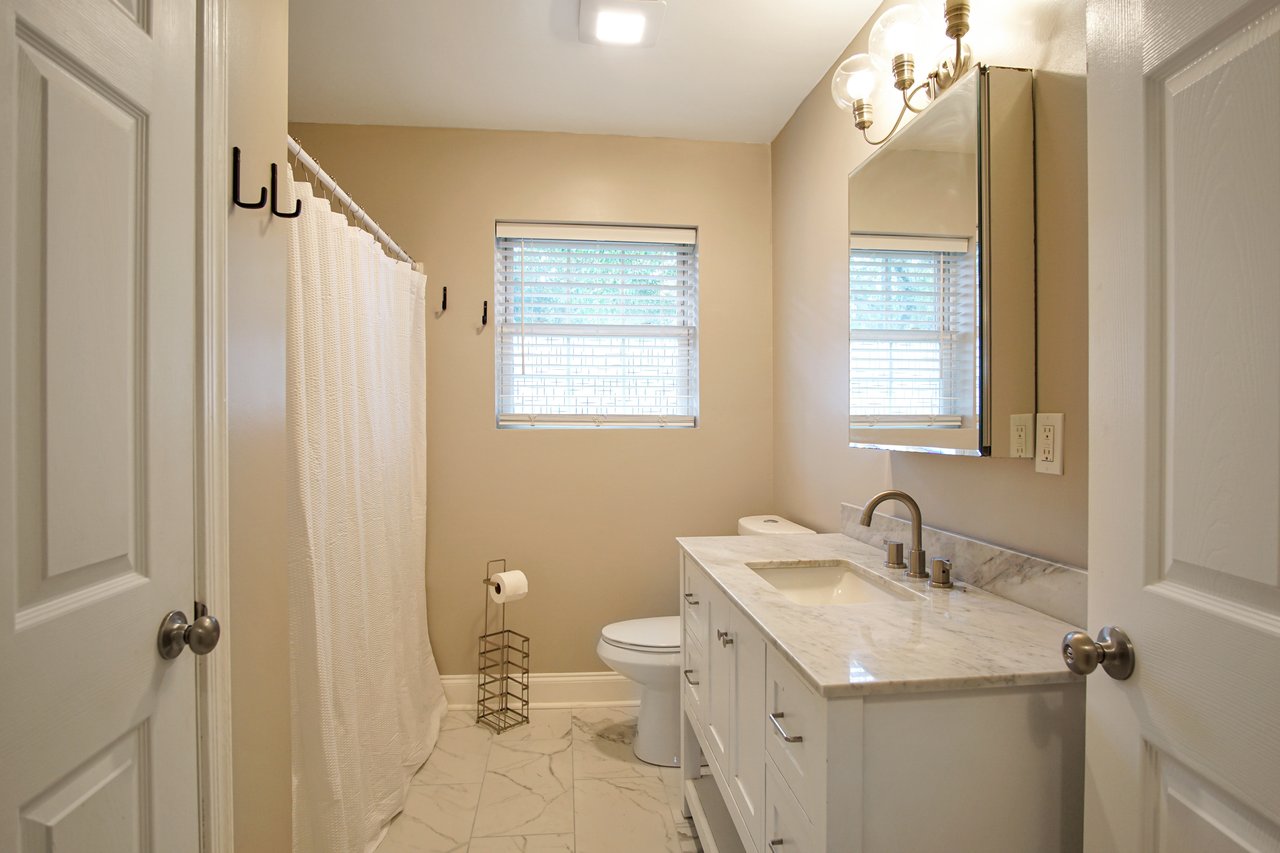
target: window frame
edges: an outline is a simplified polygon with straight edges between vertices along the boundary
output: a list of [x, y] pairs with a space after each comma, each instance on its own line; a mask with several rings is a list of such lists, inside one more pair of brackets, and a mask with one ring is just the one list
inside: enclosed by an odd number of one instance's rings
[[[495, 222], [494, 323], [495, 424], [499, 429], [662, 428], [698, 428], [700, 416], [700, 323], [699, 238], [697, 227], [624, 225], [601, 223], [563, 223], [499, 220]], [[558, 281], [514, 282], [508, 264], [514, 242], [520, 240], [551, 247], [546, 254], [553, 255], [567, 244], [593, 245], [622, 254], [621, 245], [652, 246], [671, 255], [673, 276], [649, 287], [656, 292], [633, 298], [650, 300], [642, 306], [623, 303], [627, 295], [621, 291], [642, 289], [646, 286], [625, 283], [626, 272], [619, 273], [617, 285], [578, 281], [590, 274], [565, 272], [562, 288], [567, 292], [564, 303], [543, 303], [552, 315], [558, 307], [571, 323], [528, 323], [523, 297], [534, 286], [557, 288]], [[628, 353], [626, 343], [602, 344], [605, 371], [623, 370], [617, 391], [633, 390], [630, 404], [609, 405], [607, 400], [593, 411], [537, 411], [537, 405], [518, 410], [510, 404], [518, 383], [512, 383], [515, 353], [538, 347], [551, 370], [544, 379], [559, 380], [564, 388], [572, 389], [573, 357], [602, 357], [589, 351], [593, 337], [601, 340], [634, 338], [639, 348], [647, 338], [651, 352]], [[585, 323], [573, 319], [584, 308], [606, 305], [618, 299], [618, 307], [648, 310], [633, 323], [615, 322]], [[676, 403], [642, 411], [645, 396], [661, 396], [661, 382], [677, 382]], [[643, 377], [625, 373], [627, 365], [608, 364], [609, 360], [625, 361], [629, 358], [651, 361], [645, 366], [657, 373]], [[607, 398], [611, 374], [596, 375], [594, 389]], [[673, 339], [669, 365], [657, 341]], [[594, 294], [572, 293], [578, 289], [599, 288]], [[515, 307], [513, 294], [520, 294], [520, 308]], [[541, 330], [544, 341], [531, 344]], [[586, 351], [582, 356], [572, 352], [575, 347]], [[675, 322], [654, 322], [663, 316]], [[542, 266], [555, 266], [552, 261], [541, 261]], [[611, 286], [619, 295], [607, 293]]]

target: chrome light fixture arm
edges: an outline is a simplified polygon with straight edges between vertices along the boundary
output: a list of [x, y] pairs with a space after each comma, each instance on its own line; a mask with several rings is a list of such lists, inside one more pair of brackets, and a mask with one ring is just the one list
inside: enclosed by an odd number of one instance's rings
[[[910, 110], [913, 113], [919, 113], [924, 110], [935, 95], [934, 95], [937, 76], [937, 72], [931, 72], [927, 79], [909, 92], [903, 90], [904, 109]], [[928, 100], [923, 107], [917, 107], [912, 104], [912, 100], [917, 93], [925, 90]]]
[[914, 113], [922, 112], [925, 107], [914, 107], [910, 101], [919, 92], [923, 90], [927, 92], [932, 91], [933, 73], [929, 79], [918, 85], [908, 93], [903, 89], [903, 104], [893, 125], [883, 138], [879, 140], [871, 140], [866, 131], [873, 123], [871, 119], [872, 113], [870, 105], [863, 101], [856, 102], [854, 106], [855, 126], [861, 131], [865, 141], [872, 146], [878, 146], [888, 141], [898, 129], [908, 110]]
[[[873, 146], [878, 146], [888, 141], [901, 125], [902, 121], [910, 106], [909, 101], [906, 101], [900, 110], [896, 119], [893, 125], [881, 140], [871, 140], [867, 133], [867, 129], [871, 124], [870, 120], [864, 123], [858, 122], [854, 123], [862, 133], [864, 140], [869, 144]], [[912, 110], [916, 113], [920, 110]]]

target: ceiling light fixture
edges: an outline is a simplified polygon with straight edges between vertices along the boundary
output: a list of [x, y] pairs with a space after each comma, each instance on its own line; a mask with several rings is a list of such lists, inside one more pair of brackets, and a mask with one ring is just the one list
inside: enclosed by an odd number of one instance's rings
[[597, 40], [603, 43], [623, 45], [638, 45], [643, 39], [646, 28], [646, 18], [640, 13], [606, 9], [598, 12], [596, 20], [595, 33]]
[[666, 0], [580, 0], [579, 29], [579, 41], [591, 44], [618, 46], [650, 46], [654, 44], [666, 5]]
[[[899, 127], [907, 111], [918, 113], [928, 105], [916, 106], [912, 102], [916, 94], [923, 91], [927, 100], [932, 100], [962, 77], [974, 64], [970, 49], [961, 40], [969, 32], [970, 0], [914, 0], [909, 3], [888, 9], [877, 21], [869, 36], [869, 53], [860, 53], [847, 58], [837, 67], [832, 79], [832, 95], [839, 108], [852, 110], [855, 125], [870, 145], [880, 145], [887, 141]], [[866, 133], [874, 121], [871, 99], [886, 69], [891, 72], [893, 88], [901, 93], [902, 105], [890, 131], [880, 140], [871, 140]], [[954, 54], [942, 59], [920, 84], [916, 85], [916, 56], [930, 49], [930, 27], [940, 9], [945, 25], [946, 38], [954, 40]]]

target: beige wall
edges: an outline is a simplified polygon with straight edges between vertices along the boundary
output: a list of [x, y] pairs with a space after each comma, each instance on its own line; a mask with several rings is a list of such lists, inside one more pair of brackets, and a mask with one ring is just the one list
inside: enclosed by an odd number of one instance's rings
[[[847, 445], [847, 268], [846, 261], [847, 173], [870, 153], [847, 113], [836, 108], [829, 94], [829, 72], [818, 82], [772, 145], [774, 268], [775, 493], [777, 510], [819, 530], [838, 530], [840, 501], [860, 502], [890, 484], [918, 497], [928, 524], [1082, 566], [1087, 554], [1087, 265], [1085, 174], [1084, 0], [1030, 0], [1018, 4], [987, 4], [969, 39], [978, 58], [990, 64], [1036, 68], [1039, 292], [1038, 307], [1039, 411], [1065, 413], [1064, 477], [1035, 474], [1031, 460], [955, 457], [849, 449]], [[866, 49], [867, 27], [840, 58]]]
[[[292, 127], [303, 145], [429, 273], [429, 301], [438, 311], [440, 286], [449, 286], [449, 311], [428, 323], [429, 472], [427, 589], [431, 639], [443, 673], [474, 673], [482, 618], [484, 562], [502, 556], [530, 575], [530, 598], [509, 607], [508, 624], [532, 637], [532, 667], [540, 673], [605, 670], [594, 652], [600, 627], [611, 621], [677, 612], [676, 536], [733, 533], [737, 516], [773, 511], [769, 150], [767, 146], [564, 134], [313, 125]], [[701, 414], [697, 430], [501, 430], [494, 426], [493, 326], [480, 330], [481, 301], [493, 298], [493, 222], [500, 219], [690, 225], [699, 226]]]
[[977, 236], [977, 156], [973, 154], [921, 150], [887, 151], [874, 162], [850, 178], [848, 196], [848, 229], [850, 233], [910, 234], [970, 237]]
[[[291, 848], [291, 778], [287, 556], [285, 505], [285, 297], [288, 225], [265, 210], [234, 209], [228, 220], [228, 380], [231, 612], [225, 622], [232, 660], [234, 812], [236, 853], [287, 853]], [[229, 78], [229, 144], [242, 147], [243, 196], [257, 199], [257, 189], [267, 183], [270, 162], [284, 163], [287, 107], [287, 0], [231, 0], [227, 6]]]

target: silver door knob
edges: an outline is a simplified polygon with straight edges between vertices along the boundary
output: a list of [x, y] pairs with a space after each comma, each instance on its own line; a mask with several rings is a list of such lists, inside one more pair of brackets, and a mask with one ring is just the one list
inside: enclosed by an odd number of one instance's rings
[[192, 623], [188, 622], [185, 613], [175, 610], [167, 614], [161, 624], [157, 640], [157, 647], [162, 658], [170, 660], [179, 656], [185, 647], [189, 646], [196, 655], [208, 654], [216, 647], [220, 639], [220, 625], [215, 617], [207, 614], [201, 615]]
[[1096, 642], [1085, 633], [1077, 631], [1066, 634], [1062, 644], [1062, 656], [1069, 670], [1079, 675], [1088, 675], [1100, 665], [1108, 675], [1117, 680], [1127, 680], [1133, 673], [1135, 662], [1134, 646], [1123, 629], [1111, 626], [1101, 628]]

